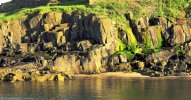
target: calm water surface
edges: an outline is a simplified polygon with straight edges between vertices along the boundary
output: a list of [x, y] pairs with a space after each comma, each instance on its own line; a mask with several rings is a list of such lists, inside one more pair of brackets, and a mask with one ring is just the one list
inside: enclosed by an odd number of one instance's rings
[[44, 82], [40, 83], [34, 82], [27, 82], [5, 83], [0, 83], [0, 100], [191, 100], [191, 79], [123, 79], [109, 78], [107, 79], [89, 79], [83, 80], [85, 79], [60, 82]]

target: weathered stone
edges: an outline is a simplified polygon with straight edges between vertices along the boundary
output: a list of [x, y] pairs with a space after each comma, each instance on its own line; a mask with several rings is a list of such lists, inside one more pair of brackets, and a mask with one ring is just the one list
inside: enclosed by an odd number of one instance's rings
[[[44, 67], [49, 65], [48, 60], [43, 61], [38, 58], [43, 55], [33, 56], [40, 52], [47, 52], [47, 55], [51, 55], [55, 53], [61, 56], [61, 58], [57, 56], [53, 56], [52, 60], [54, 60], [54, 71], [62, 72], [66, 72], [70, 71], [73, 73], [100, 73], [100, 68], [106, 68], [109, 56], [113, 54], [116, 50], [117, 46], [116, 39], [118, 38], [116, 30], [114, 26], [115, 24], [109, 19], [104, 19], [92, 14], [93, 15], [88, 15], [80, 14], [75, 12], [71, 14], [51, 12], [52, 13], [47, 13], [41, 16], [35, 16], [26, 20], [22, 21], [17, 21], [3, 22], [2, 27], [0, 27], [0, 49], [2, 49], [6, 56], [12, 56], [16, 57], [21, 53], [22, 57], [18, 56], [19, 64], [21, 63], [21, 66], [24, 66], [26, 62], [29, 63], [33, 62], [35, 65]], [[3, 59], [1, 65], [12, 66], [17, 66], [17, 61], [5, 59], [5, 62]], [[27, 57], [26, 54], [29, 52], [31, 55], [31, 57]], [[121, 62], [125, 62], [125, 60], [121, 58]], [[40, 28], [44, 26], [44, 30]], [[78, 44], [76, 49], [75, 44]], [[72, 53], [68, 53], [69, 50]], [[16, 55], [13, 53], [17, 53]]]
[[149, 26], [149, 19], [145, 17], [143, 18], [139, 18], [139, 19], [135, 21], [135, 24], [137, 28], [138, 32], [142, 32], [142, 29], [147, 28], [145, 27]]
[[56, 79], [56, 75], [55, 74], [51, 74], [49, 79], [47, 80], [50, 81], [55, 81]]
[[183, 43], [187, 40], [185, 40], [186, 37], [184, 32], [181, 26], [177, 25], [173, 27], [173, 35], [170, 43], [172, 44], [170, 45], [175, 45]]
[[51, 12], [46, 14], [44, 20], [43, 18], [44, 24], [48, 24], [59, 25], [61, 23], [62, 17], [62, 13], [59, 13]]
[[44, 43], [44, 49], [51, 48], [53, 48], [54, 47], [52, 43], [53, 42], [47, 42], [49, 43]]
[[15, 74], [11, 73], [9, 73], [3, 77], [3, 81], [13, 81]]
[[190, 41], [191, 39], [191, 32], [190, 28], [186, 25], [183, 25], [182, 28], [185, 34], [185, 42]]
[[143, 38], [142, 36], [143, 40], [143, 43], [144, 41], [145, 45], [150, 46], [150, 48], [160, 48], [158, 47], [162, 46], [162, 35], [161, 37], [162, 30], [161, 26], [150, 26], [146, 32], [146, 34], [143, 34]]
[[131, 64], [128, 62], [124, 63], [120, 63], [119, 65], [116, 66], [119, 67], [119, 71], [126, 71], [131, 72], [132, 71]]
[[29, 36], [25, 36], [23, 37], [22, 38], [22, 43], [30, 43], [31, 42], [31, 38]]
[[127, 62], [127, 56], [123, 55], [119, 55], [119, 57], [120, 63], [124, 63]]
[[[9, 38], [10, 36], [11, 43], [16, 44], [20, 44], [21, 42], [21, 36], [20, 32], [21, 28], [21, 24], [20, 21], [11, 21], [10, 24], [11, 28], [9, 29], [11, 29], [9, 33], [8, 34]], [[15, 29], [16, 29], [16, 30], [15, 31]]]
[[109, 62], [110, 67], [111, 66], [116, 66], [114, 65], [119, 64], [119, 59], [118, 55], [117, 55], [110, 57]]
[[56, 80], [60, 81], [64, 81], [64, 76], [60, 74], [59, 73], [56, 77], [58, 78]]
[[1, 39], [0, 46], [0, 55], [2, 53], [3, 45], [3, 34], [1, 30], [0, 31], [0, 41]]
[[161, 67], [162, 65], [163, 67], [167, 65], [167, 62], [166, 61], [162, 61], [161, 63]]
[[[54, 70], [58, 71], [59, 72], [66, 72], [72, 70], [70, 69], [78, 69], [79, 64], [80, 63], [75, 61], [77, 60], [75, 54], [70, 54], [72, 55], [64, 55], [60, 57], [57, 57], [55, 61], [54, 62]], [[72, 72], [75, 73], [80, 73], [78, 72]], [[77, 71], [79, 70], [75, 70]]]
[[61, 23], [62, 19], [62, 13], [49, 12], [51, 13], [47, 13], [43, 19], [43, 23], [45, 26], [44, 25], [45, 29], [45, 30], [49, 30], [56, 25], [59, 25]]
[[162, 27], [166, 29], [172, 25], [168, 25], [168, 22], [165, 17], [159, 17], [160, 26], [161, 24], [162, 26]]
[[100, 72], [102, 73], [106, 72], [106, 69], [104, 68], [100, 68]]
[[145, 66], [144, 62], [138, 62], [138, 66], [140, 70], [143, 70]]
[[30, 77], [31, 76], [27, 73], [22, 72], [21, 70], [18, 70], [14, 73], [15, 75], [12, 81], [14, 82], [15, 81], [27, 81], [31, 80]]
[[186, 25], [187, 24], [187, 20], [185, 19], [179, 19], [175, 22], [177, 22], [177, 25]]
[[40, 28], [41, 24], [40, 21], [41, 23], [41, 16], [36, 16], [32, 18], [32, 20], [31, 18], [29, 22], [30, 28], [35, 30]]
[[69, 28], [69, 23], [63, 23], [65, 24], [60, 24], [54, 27], [56, 28], [50, 30], [54, 33], [61, 31], [65, 33]]
[[34, 78], [34, 80], [41, 82], [45, 81], [49, 81], [47, 80], [52, 76], [49, 74], [44, 74], [46, 75], [41, 76], [43, 75], [36, 75]]
[[25, 53], [28, 52], [28, 43], [22, 43], [21, 42], [20, 47], [21, 52]]
[[91, 49], [89, 48], [93, 45], [89, 42], [91, 41], [85, 40], [83, 41], [77, 42], [76, 46], [77, 44], [77, 50], [82, 51], [89, 49]]
[[147, 62], [153, 62], [154, 63], [164, 61], [168, 61], [168, 60], [172, 55], [176, 54], [176, 51], [173, 49], [169, 49], [171, 50], [164, 50], [157, 53], [155, 53], [151, 55], [150, 55], [146, 58]]

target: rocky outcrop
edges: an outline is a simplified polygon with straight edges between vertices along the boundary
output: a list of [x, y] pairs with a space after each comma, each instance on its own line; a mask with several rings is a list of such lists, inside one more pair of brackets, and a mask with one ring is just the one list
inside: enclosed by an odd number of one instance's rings
[[[115, 40], [117, 39], [117, 32], [114, 26], [114, 23], [109, 19], [102, 19], [95, 15], [86, 15], [75, 13], [75, 12], [71, 14], [63, 13], [50, 12], [42, 15], [38, 15], [23, 21], [18, 21], [18, 20], [6, 22], [2, 23], [0, 28], [1, 40], [0, 48], [1, 54], [13, 56], [11, 59], [17, 56], [17, 58], [21, 60], [20, 62], [26, 63], [27, 62], [32, 62], [42, 67], [47, 67], [49, 64], [49, 67], [53, 67], [55, 71], [60, 72], [68, 72], [72, 71], [72, 73], [100, 73], [100, 69], [107, 65], [107, 60], [111, 54], [112, 54], [116, 51], [117, 45]], [[11, 63], [13, 64], [6, 63], [5, 66], [15, 66], [16, 63]], [[43, 51], [45, 53], [39, 53]], [[29, 55], [30, 57], [26, 56]], [[28, 58], [22, 58], [26, 57]]]
[[[190, 73], [190, 60], [189, 62], [190, 56], [190, 51], [189, 47], [190, 41], [190, 20], [188, 19], [172, 19], [170, 20], [164, 17], [158, 17], [150, 18], [146, 17], [140, 18], [136, 20], [132, 20], [130, 14], [126, 14], [127, 21], [128, 21], [135, 37], [138, 42], [137, 47], [142, 48], [144, 53], [143, 57], [139, 58], [139, 57], [141, 57], [136, 55], [134, 59], [131, 62], [132, 70], [135, 70], [147, 75], [151, 76], [155, 76], [176, 75], [185, 75]], [[128, 43], [124, 41], [129, 40], [125, 37], [129, 37], [129, 34], [119, 34], [119, 39], [124, 43]], [[159, 51], [157, 50], [160, 49]]]
[[[11, 71], [4, 71], [0, 72], [1, 80], [6, 81], [14, 81], [19, 80], [23, 81], [30, 80], [42, 81], [72, 79], [71, 75], [81, 73], [89, 74], [100, 73], [108, 71], [124, 71], [128, 72], [135, 71], [148, 75], [153, 76], [176, 75], [187, 73], [186, 74], [191, 72], [190, 68], [191, 62], [190, 63], [191, 56], [190, 33], [191, 21], [187, 19], [177, 19], [176, 22], [163, 17], [149, 18], [145, 17], [137, 20], [131, 20], [130, 15], [126, 15], [128, 25], [125, 29], [118, 27], [118, 30], [115, 26], [116, 23], [109, 19], [92, 14], [87, 15], [83, 13], [74, 12], [69, 14], [67, 13], [50, 12], [44, 14], [31, 16], [25, 20], [15, 20], [2, 22], [0, 25], [0, 67], [5, 68], [5, 69], [11, 67]], [[21, 70], [17, 74], [18, 69]]]

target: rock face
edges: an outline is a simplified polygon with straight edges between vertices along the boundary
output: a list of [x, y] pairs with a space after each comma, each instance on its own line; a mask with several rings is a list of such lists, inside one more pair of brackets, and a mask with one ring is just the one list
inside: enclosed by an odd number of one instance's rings
[[[6, 68], [10, 66], [12, 71], [0, 71], [1, 80], [8, 81], [14, 81], [19, 80], [23, 81], [28, 80], [44, 81], [51, 80], [63, 80], [73, 78], [69, 76], [78, 73], [83, 73], [87, 74], [100, 73], [108, 71], [125, 71], [129, 72], [133, 71], [137, 71], [147, 75], [154, 76], [175, 75], [187, 73], [187, 74], [191, 72], [190, 68], [191, 62], [191, 43], [190, 45], [191, 37], [191, 20], [187, 19], [178, 19], [175, 21], [171, 21], [163, 17], [149, 18], [146, 17], [138, 19], [134, 21], [127, 15], [126, 16], [129, 25], [126, 29], [116, 28], [115, 23], [109, 19], [97, 16], [92, 14], [86, 15], [83, 13], [74, 12], [70, 14], [66, 13], [51, 12], [40, 15], [35, 15], [25, 20], [15, 20], [2, 22], [0, 25], [0, 67]], [[14, 72], [20, 69], [20, 73]], [[115, 51], [119, 50], [119, 52]]]
[[130, 22], [130, 25], [137, 40], [140, 44], [143, 44], [148, 47], [151, 48], [151, 47], [156, 48], [160, 47], [161, 45], [168, 46], [172, 46], [170, 47], [177, 45], [182, 44], [186, 42], [190, 41], [191, 36], [190, 35], [190, 19], [185, 19], [169, 20], [163, 17], [150, 18], [146, 17], [140, 18], [134, 21], [131, 20], [130, 15], [127, 14], [126, 17]]
[[[115, 40], [117, 39], [117, 32], [112, 21], [109, 19], [101, 19], [95, 15], [84, 15], [76, 13], [75, 12], [71, 14], [50, 12], [42, 15], [38, 15], [28, 19], [24, 21], [20, 21], [14, 20], [16, 21], [2, 22], [0, 29], [0, 48], [1, 54], [6, 53], [10, 53], [11, 56], [17, 55], [18, 53], [23, 54], [27, 54], [31, 53], [31, 54], [39, 52], [43, 52], [41, 56], [34, 54], [35, 56], [33, 62], [38, 62], [42, 65], [44, 60], [52, 60], [52, 65], [56, 71], [66, 72], [73, 70], [73, 73], [100, 73], [101, 67], [107, 64], [102, 62], [107, 61], [108, 57], [116, 51], [117, 45]], [[36, 58], [40, 59], [43, 57], [46, 59], [39, 60], [36, 61]], [[25, 60], [29, 60], [32, 58], [28, 58]]]
[[[191, 30], [190, 19], [175, 19], [170, 20], [166, 18], [162, 17], [149, 18], [147, 17], [140, 18], [136, 20], [131, 20], [131, 14], [127, 14], [125, 15], [130, 24], [130, 26], [136, 39], [138, 42], [138, 46], [144, 50], [150, 49], [154, 50], [149, 52], [147, 51], [141, 59], [137, 55], [135, 58], [131, 63], [132, 67], [133, 70], [137, 70], [144, 74], [151, 76], [155, 76], [176, 75], [181, 75], [190, 74], [190, 44], [191, 38], [190, 34]], [[125, 35], [123, 35], [118, 37], [125, 43], [127, 40]], [[157, 49], [161, 49], [160, 51], [153, 51]]]

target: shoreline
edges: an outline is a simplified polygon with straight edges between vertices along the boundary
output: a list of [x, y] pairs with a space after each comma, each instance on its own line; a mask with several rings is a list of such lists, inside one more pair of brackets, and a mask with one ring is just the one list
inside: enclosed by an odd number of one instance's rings
[[75, 74], [74, 77], [77, 77], [78, 79], [82, 79], [97, 78], [107, 78], [111, 77], [118, 78], [150, 78], [150, 76], [146, 76], [136, 72], [105, 72], [107, 73], [93, 74], [88, 74], [90, 75], [86, 74]]
[[95, 74], [89, 74], [91, 75], [85, 74], [75, 74], [74, 77], [76, 77], [78, 79], [92, 79], [97, 78], [101, 79], [108, 78], [115, 78], [130, 79], [190, 79], [191, 81], [191, 75], [185, 76], [172, 76], [156, 77], [152, 77], [140, 74], [141, 73], [135, 72], [105, 72], [107, 73]]

